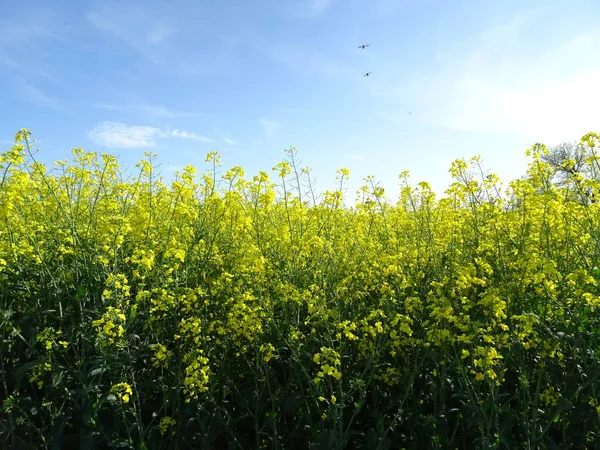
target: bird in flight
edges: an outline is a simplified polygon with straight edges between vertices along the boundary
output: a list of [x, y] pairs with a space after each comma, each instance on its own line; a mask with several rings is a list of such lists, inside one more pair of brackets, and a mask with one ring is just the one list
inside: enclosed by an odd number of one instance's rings
[[362, 50], [367, 49], [365, 48], [369, 47], [369, 44], [364, 44], [366, 45], [360, 45], [358, 48]]
[[369, 77], [370, 76], [372, 72], [368, 72], [364, 74], [365, 77]]

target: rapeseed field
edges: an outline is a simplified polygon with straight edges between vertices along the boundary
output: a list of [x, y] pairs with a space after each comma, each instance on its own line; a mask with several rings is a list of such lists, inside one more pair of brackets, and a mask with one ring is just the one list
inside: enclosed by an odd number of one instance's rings
[[454, 182], [439, 200], [425, 181], [411, 187], [407, 173], [401, 173], [402, 192], [397, 202], [389, 203], [373, 177], [367, 178], [353, 207], [342, 192], [350, 174], [345, 168], [337, 172], [338, 189], [317, 195], [308, 168], [301, 166], [294, 148], [270, 171], [247, 177], [242, 167], [222, 168], [217, 152], [208, 153], [209, 170], [199, 175], [189, 165], [167, 186], [157, 175], [152, 153], [139, 163], [136, 178], [125, 180], [115, 157], [73, 149], [72, 162], [57, 161], [51, 170], [35, 160], [32, 135], [26, 128], [17, 133], [14, 148], [0, 156], [0, 400], [0, 447], [18, 449], [296, 449], [568, 449], [600, 448], [600, 269], [600, 204], [593, 200], [599, 186], [598, 134], [590, 133], [580, 140], [587, 156], [587, 172], [574, 172], [563, 184], [552, 183], [555, 169], [542, 159], [547, 148], [538, 144], [529, 149], [527, 175], [503, 188], [497, 176], [484, 174], [479, 158], [455, 161], [450, 169]]

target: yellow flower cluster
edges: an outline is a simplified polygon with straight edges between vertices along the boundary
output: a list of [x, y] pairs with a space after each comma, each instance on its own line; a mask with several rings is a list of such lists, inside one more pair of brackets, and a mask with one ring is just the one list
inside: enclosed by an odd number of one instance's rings
[[266, 343], [268, 344], [262, 344], [259, 349], [260, 352], [265, 362], [269, 362], [275, 355], [275, 347], [270, 343]]
[[119, 400], [126, 404], [130, 401], [131, 396], [133, 393], [131, 386], [127, 382], [122, 382], [112, 386], [110, 390], [111, 394], [115, 395]]
[[[471, 369], [471, 373], [475, 375], [476, 380], [480, 381], [487, 377], [491, 380], [498, 380], [498, 374], [500, 361], [503, 357], [498, 353], [495, 347], [489, 347], [477, 346], [474, 350], [473, 363], [474, 369]], [[463, 351], [462, 356], [466, 358], [468, 356], [467, 352]]]
[[199, 394], [208, 391], [208, 386], [210, 374], [209, 359], [203, 356], [202, 357], [203, 350], [197, 350], [193, 353], [185, 355], [184, 361], [187, 365], [185, 369], [184, 390], [183, 390], [187, 403], [197, 399]]
[[555, 390], [557, 389], [553, 386], [550, 387], [543, 391], [539, 396], [540, 399], [546, 406], [553, 407], [557, 405], [560, 398], [560, 393]]
[[[162, 435], [166, 434], [168, 429], [175, 426], [177, 422], [176, 421], [176, 420], [168, 416], [164, 416], [166, 417], [162, 417], [159, 423], [158, 427], [161, 434]], [[175, 435], [175, 431], [171, 431], [171, 435]]]
[[152, 358], [153, 366], [158, 367], [164, 366], [165, 364], [172, 355], [171, 351], [167, 349], [167, 347], [159, 343], [160, 344], [155, 344], [151, 347], [154, 351], [154, 354]]
[[42, 388], [44, 384], [44, 380], [42, 378], [45, 374], [50, 372], [53, 368], [49, 362], [43, 362], [43, 363], [36, 365], [29, 380], [30, 383], [37, 383], [38, 390]]
[[333, 349], [325, 347], [321, 347], [320, 352], [316, 353], [313, 358], [314, 363], [320, 366], [320, 370], [318, 371], [317, 376], [313, 381], [317, 384], [321, 382], [327, 375], [337, 380], [341, 380], [342, 374], [339, 369], [341, 363], [340, 354]]
[[126, 321], [126, 317], [120, 308], [109, 306], [106, 311], [102, 316], [102, 317], [92, 322], [92, 326], [97, 329], [98, 338], [101, 346], [105, 346], [115, 344], [119, 338], [123, 337], [125, 330], [123, 326]]
[[68, 348], [69, 344], [67, 341], [58, 339], [64, 335], [63, 331], [57, 330], [53, 327], [47, 327], [39, 331], [36, 337], [36, 342], [43, 344], [44, 355], [44, 359], [33, 368], [31, 377], [29, 378], [29, 382], [37, 384], [38, 389], [42, 388], [44, 384], [44, 375], [52, 371], [52, 363], [56, 358], [55, 354], [56, 350], [63, 350]]
[[340, 330], [336, 336], [339, 341], [344, 337], [350, 341], [354, 341], [360, 339], [353, 333], [357, 330], [357, 325], [353, 322], [347, 320], [335, 326]]
[[112, 300], [118, 302], [120, 302], [130, 297], [130, 287], [127, 279], [124, 274], [116, 274], [110, 273], [106, 280], [106, 288], [103, 292], [103, 296], [106, 302]]
[[36, 337], [36, 341], [44, 344], [45, 350], [49, 351], [57, 348], [59, 345], [63, 348], [67, 348], [69, 344], [63, 340], [58, 340], [58, 338], [65, 334], [60, 330], [56, 330], [52, 327], [47, 327], [38, 333]]
[[255, 304], [256, 298], [250, 293], [246, 292], [241, 295], [231, 302], [230, 310], [227, 314], [227, 330], [234, 335], [241, 347], [246, 342], [252, 342], [259, 337], [262, 331], [262, 319], [265, 315], [260, 306]]

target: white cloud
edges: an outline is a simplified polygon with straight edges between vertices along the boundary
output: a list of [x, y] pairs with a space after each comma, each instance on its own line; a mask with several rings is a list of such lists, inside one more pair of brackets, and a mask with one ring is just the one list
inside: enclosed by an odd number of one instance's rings
[[135, 126], [112, 122], [103, 122], [90, 131], [89, 135], [90, 139], [96, 143], [111, 148], [145, 148], [154, 147], [158, 138], [162, 137], [162, 133], [159, 128], [148, 126]]
[[183, 131], [175, 129], [176, 130], [170, 130], [166, 131], [166, 134], [171, 136], [194, 140], [202, 142], [213, 142], [213, 140], [203, 136], [201, 136], [193, 132]]
[[278, 131], [281, 125], [280, 122], [268, 119], [262, 118], [260, 118], [259, 121], [260, 124], [263, 128], [267, 136], [271, 136]]
[[224, 141], [227, 144], [231, 146], [236, 146], [238, 144], [237, 141], [227, 138], [225, 138]]
[[132, 149], [135, 148], [150, 148], [156, 146], [158, 140], [170, 137], [175, 137], [194, 140], [201, 142], [212, 142], [212, 140], [196, 134], [196, 133], [178, 130], [164, 130], [160, 128], [149, 126], [141, 126], [131, 125], [115, 122], [106, 121], [101, 123], [92, 129], [89, 134], [90, 139], [97, 144], [112, 148]]

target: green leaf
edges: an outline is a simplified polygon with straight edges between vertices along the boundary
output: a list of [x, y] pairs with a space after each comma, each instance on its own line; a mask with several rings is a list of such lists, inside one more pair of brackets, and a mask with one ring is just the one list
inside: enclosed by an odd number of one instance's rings
[[39, 359], [35, 361], [31, 361], [24, 364], [17, 368], [15, 372], [15, 378], [18, 379], [22, 378], [22, 377], [38, 365], [43, 360]]
[[55, 388], [59, 386], [62, 381], [63, 378], [65, 373], [64, 371], [61, 371], [57, 373], [54, 372], [52, 375], [52, 387]]
[[70, 418], [70, 415], [62, 414], [54, 423], [52, 429], [52, 433], [51, 450], [61, 450], [61, 440], [64, 429], [66, 425]]
[[87, 293], [87, 289], [85, 287], [81, 286], [79, 286], [77, 290], [75, 298], [77, 299], [75, 300], [80, 300], [84, 298], [85, 297]]
[[91, 370], [90, 373], [89, 371], [88, 377], [93, 377], [98, 375], [102, 375], [107, 369], [108, 368], [102, 367]]
[[558, 401], [557, 405], [559, 409], [564, 411], [567, 410], [574, 408], [574, 407], [573, 403], [566, 398], [562, 396], [561, 396]]

